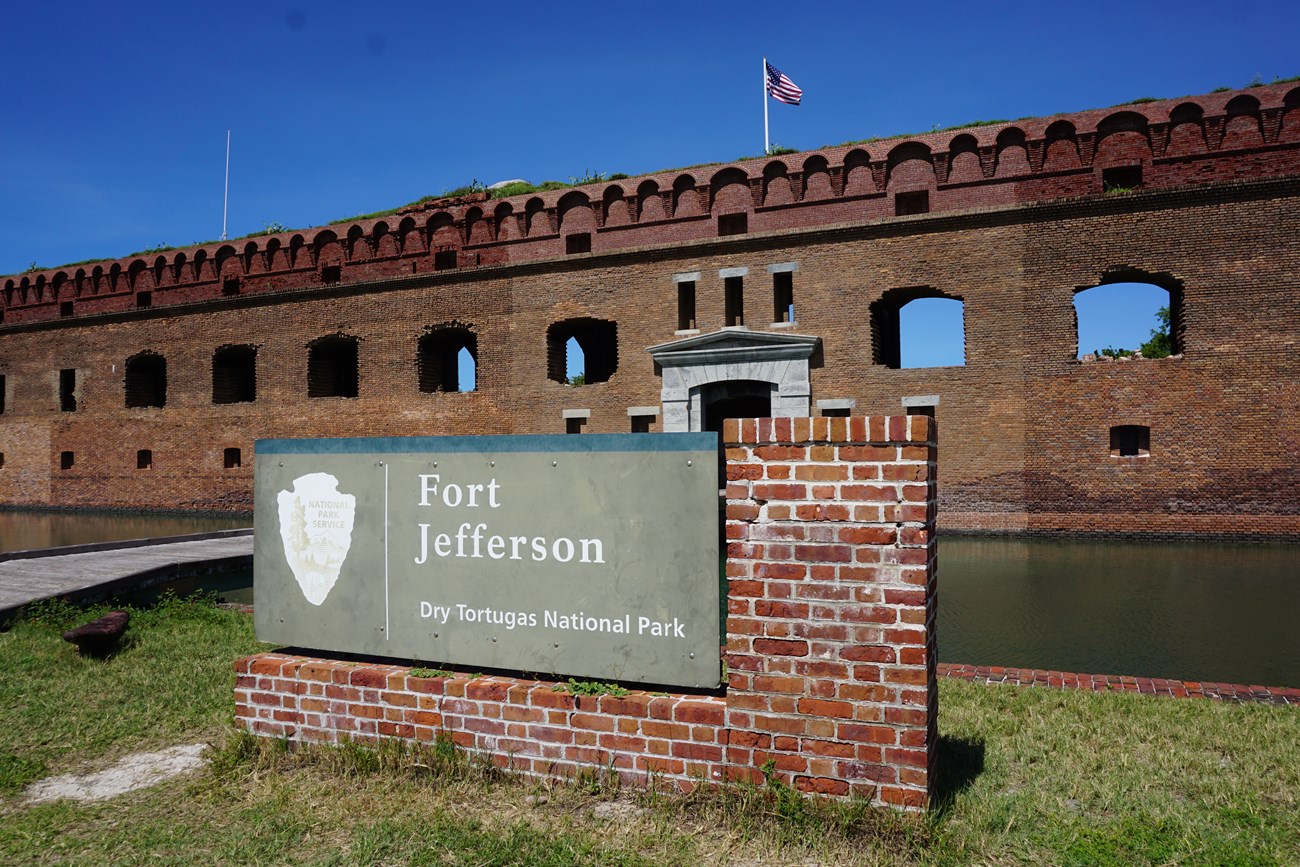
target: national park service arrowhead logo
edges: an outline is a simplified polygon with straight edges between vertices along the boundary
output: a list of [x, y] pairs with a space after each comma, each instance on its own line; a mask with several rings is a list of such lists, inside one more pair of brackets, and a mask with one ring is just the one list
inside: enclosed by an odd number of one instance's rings
[[311, 473], [293, 480], [293, 491], [281, 490], [277, 496], [280, 533], [287, 562], [306, 599], [314, 605], [321, 606], [336, 583], [350, 547], [355, 515], [356, 496], [339, 492], [337, 478], [327, 473]]

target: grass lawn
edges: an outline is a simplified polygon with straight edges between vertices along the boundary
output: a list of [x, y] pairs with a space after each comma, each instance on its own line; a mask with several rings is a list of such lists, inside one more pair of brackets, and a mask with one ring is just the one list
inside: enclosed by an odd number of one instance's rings
[[[126, 647], [106, 660], [82, 659], [58, 637], [71, 618], [87, 618], [50, 605], [0, 635], [0, 864], [534, 865], [877, 864], [1243, 865], [1300, 864], [1300, 709], [943, 682], [941, 686], [941, 803], [926, 819], [802, 800], [781, 787], [711, 790], [676, 798], [621, 790], [598, 776], [575, 785], [547, 786], [506, 778], [447, 747], [286, 751], [281, 744], [232, 734], [232, 661], [258, 649], [249, 617], [207, 604], [170, 601], [134, 613]], [[214, 744], [208, 768], [196, 775], [94, 804], [24, 802], [21, 787], [47, 774], [102, 768], [124, 754], [199, 740]]]

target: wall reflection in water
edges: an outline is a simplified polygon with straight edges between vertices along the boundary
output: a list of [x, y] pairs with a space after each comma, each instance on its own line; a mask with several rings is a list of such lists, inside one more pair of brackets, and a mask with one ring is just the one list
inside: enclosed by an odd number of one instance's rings
[[938, 656], [944, 662], [1040, 668], [1079, 672], [1300, 687], [1300, 546], [1275, 544], [1155, 543], [1070, 540], [1006, 539], [942, 536], [939, 542]]
[[168, 516], [145, 515], [140, 514], [0, 511], [0, 553], [59, 546], [207, 532], [252, 526], [251, 518]]

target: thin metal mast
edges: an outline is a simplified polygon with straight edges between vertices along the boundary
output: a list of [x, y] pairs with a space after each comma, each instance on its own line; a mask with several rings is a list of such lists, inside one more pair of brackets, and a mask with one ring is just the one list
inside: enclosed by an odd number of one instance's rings
[[221, 240], [226, 240], [227, 232], [228, 199], [229, 177], [230, 139], [230, 131], [228, 128], [227, 133], [227, 142], [225, 172], [225, 184], [223, 196], [223, 222], [222, 227]]

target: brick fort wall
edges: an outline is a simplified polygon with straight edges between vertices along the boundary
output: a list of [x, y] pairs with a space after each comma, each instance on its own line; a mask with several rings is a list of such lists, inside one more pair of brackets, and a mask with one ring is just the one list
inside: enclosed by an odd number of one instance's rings
[[[873, 415], [898, 413], [905, 398], [936, 398], [946, 435], [940, 502], [942, 528], [975, 531], [1300, 537], [1300, 90], [1291, 83], [843, 147], [491, 200], [485, 194], [419, 205], [367, 221], [8, 277], [0, 291], [0, 506], [251, 509], [253, 443], [259, 437], [618, 432], [636, 429], [630, 412], [656, 411], [662, 377], [644, 349], [692, 334], [719, 331], [728, 319], [725, 274], [738, 274], [743, 327], [758, 333], [814, 335], [810, 400]], [[1138, 280], [1163, 288], [1177, 304], [1175, 357], [1131, 362], [1080, 361], [1073, 298], [1080, 289]], [[929, 294], [961, 300], [964, 318], [964, 365], [902, 369], [890, 360], [890, 306]], [[462, 394], [421, 380], [420, 340], [430, 333], [472, 335], [476, 388]], [[601, 328], [608, 341], [600, 381], [574, 388], [555, 375], [557, 328]], [[339, 335], [357, 348], [355, 396], [309, 396], [308, 359], [312, 345]], [[214, 361], [225, 346], [255, 354], [255, 400], [214, 403]], [[149, 353], [166, 359], [164, 406], [126, 406], [127, 361]], [[1112, 449], [1111, 429], [1139, 425], [1150, 433], [1145, 453], [1124, 455]], [[794, 322], [777, 313], [778, 275], [790, 280]], [[695, 288], [692, 322], [679, 321], [678, 298], [685, 280]], [[641, 429], [663, 429], [660, 418], [640, 416]]]

